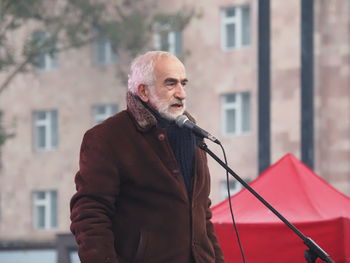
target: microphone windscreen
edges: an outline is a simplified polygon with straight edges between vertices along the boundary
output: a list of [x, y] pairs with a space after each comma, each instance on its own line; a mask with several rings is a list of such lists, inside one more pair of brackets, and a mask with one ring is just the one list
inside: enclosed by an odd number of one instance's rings
[[175, 121], [176, 124], [181, 128], [186, 124], [184, 123], [188, 120], [187, 116], [183, 115], [181, 115], [177, 117]]

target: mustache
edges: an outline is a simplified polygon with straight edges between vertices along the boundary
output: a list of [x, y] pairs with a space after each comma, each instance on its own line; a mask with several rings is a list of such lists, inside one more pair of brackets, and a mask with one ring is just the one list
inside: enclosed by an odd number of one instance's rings
[[180, 106], [184, 105], [186, 100], [184, 99], [174, 98], [176, 99], [172, 99], [170, 102], [170, 105], [182, 105]]

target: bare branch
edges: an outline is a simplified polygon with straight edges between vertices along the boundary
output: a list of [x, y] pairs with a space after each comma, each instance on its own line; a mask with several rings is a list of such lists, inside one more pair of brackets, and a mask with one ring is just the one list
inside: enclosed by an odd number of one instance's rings
[[6, 77], [5, 81], [1, 84], [0, 89], [0, 95], [9, 85], [9, 84], [19, 72], [23, 71], [23, 70], [28, 63], [29, 63], [32, 58], [28, 56], [22, 63], [18, 65], [14, 71]]
[[[11, 81], [15, 78], [17, 74], [23, 71], [27, 65], [31, 62], [34, 57], [38, 55], [38, 51], [33, 51], [9, 74], [0, 86], [0, 94], [8, 87]], [[98, 38], [98, 35], [95, 35], [78, 43], [73, 44], [64, 46], [61, 47], [56, 50], [57, 53], [61, 53], [77, 47], [78, 46], [80, 47], [86, 45], [90, 43]], [[36, 49], [39, 50], [46, 46], [46, 42], [44, 42], [41, 46]]]

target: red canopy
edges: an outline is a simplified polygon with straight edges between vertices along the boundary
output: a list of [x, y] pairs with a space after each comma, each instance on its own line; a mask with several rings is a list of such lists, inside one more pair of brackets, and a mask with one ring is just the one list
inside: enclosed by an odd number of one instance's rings
[[[306, 236], [312, 238], [322, 248], [327, 252], [336, 263], [350, 263], [350, 198], [340, 193], [293, 156], [288, 154], [268, 169], [249, 185], [255, 190], [288, 220]], [[273, 263], [278, 262], [289, 263], [305, 263], [304, 252], [307, 248], [299, 237], [286, 226], [269, 210], [261, 203], [247, 190], [245, 188], [231, 198], [234, 215], [241, 239], [247, 263]], [[212, 208], [213, 214], [213, 221], [217, 235], [224, 253], [227, 263], [235, 263], [242, 262], [236, 238], [234, 232], [229, 207], [229, 201], [225, 201]]]

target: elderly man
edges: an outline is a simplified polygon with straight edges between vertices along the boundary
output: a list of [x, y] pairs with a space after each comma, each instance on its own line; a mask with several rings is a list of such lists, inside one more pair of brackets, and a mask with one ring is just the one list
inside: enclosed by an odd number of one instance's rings
[[178, 116], [184, 114], [191, 118], [185, 110], [186, 87], [187, 81], [184, 65], [174, 56], [167, 52], [153, 51], [136, 58], [132, 64], [129, 77], [127, 99], [127, 109], [115, 115], [86, 132], [81, 146], [80, 167], [75, 179], [77, 191], [71, 201], [71, 228], [79, 246], [79, 255], [82, 263], [118, 262], [123, 263], [139, 262], [152, 263], [213, 263], [224, 262], [221, 250], [218, 244], [211, 221], [210, 200], [209, 201], [210, 181], [205, 153], [196, 146], [196, 138], [190, 130], [178, 128], [173, 121]]

